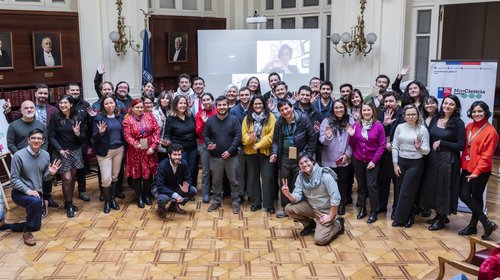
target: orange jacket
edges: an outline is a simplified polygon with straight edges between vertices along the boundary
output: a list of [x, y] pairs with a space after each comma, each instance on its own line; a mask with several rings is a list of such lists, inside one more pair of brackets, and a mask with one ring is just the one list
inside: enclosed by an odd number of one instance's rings
[[[466, 125], [466, 143], [461, 160], [461, 167], [466, 170], [475, 175], [480, 175], [481, 173], [490, 172], [492, 169], [492, 165], [493, 157], [497, 144], [499, 140], [499, 136], [494, 127], [489, 122], [485, 127], [476, 137], [474, 137], [470, 145], [470, 155], [469, 153], [468, 145], [469, 135], [474, 135], [488, 120], [484, 120], [480, 122], [472, 122]], [[468, 155], [470, 160], [466, 160]]]

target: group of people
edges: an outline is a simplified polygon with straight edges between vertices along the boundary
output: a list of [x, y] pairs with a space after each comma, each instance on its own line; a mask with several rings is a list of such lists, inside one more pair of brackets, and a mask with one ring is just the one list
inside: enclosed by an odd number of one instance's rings
[[[135, 192], [137, 206], [142, 209], [156, 198], [159, 217], [165, 217], [168, 210], [185, 213], [181, 206], [193, 199], [197, 192], [198, 165], [201, 161], [201, 198], [211, 212], [220, 208], [225, 193], [230, 193], [232, 213], [239, 214], [242, 201], [247, 197], [252, 213], [262, 209], [281, 218], [288, 216], [304, 225], [301, 236], [314, 233], [316, 245], [325, 245], [344, 230], [343, 216], [352, 200], [353, 181], [356, 177], [358, 220], [367, 217], [367, 224], [376, 222], [379, 214], [387, 211], [391, 181], [394, 189], [392, 218], [394, 227], [412, 227], [416, 213], [429, 217], [431, 208], [435, 210], [436, 216], [428, 221], [430, 230], [441, 230], [449, 221], [447, 216], [456, 213], [458, 196], [473, 212], [469, 225], [458, 233], [464, 235], [477, 234], [477, 223], [481, 222], [484, 229], [483, 238], [488, 238], [498, 226], [483, 214], [482, 195], [491, 172], [493, 155], [499, 136], [487, 119], [492, 115], [487, 104], [481, 101], [474, 102], [467, 112], [472, 121], [466, 126], [460, 118], [461, 105], [459, 97], [452, 95], [443, 98], [439, 111], [437, 99], [429, 95], [422, 83], [413, 80], [402, 92], [399, 84], [412, 67], [404, 67], [392, 85], [393, 91], [388, 91], [390, 80], [385, 74], [376, 77], [375, 92], [364, 98], [360, 91], [347, 84], [340, 85], [340, 99], [333, 98], [333, 84], [315, 77], [292, 94], [278, 73], [270, 73], [267, 79], [272, 90], [262, 94], [258, 78], [251, 77], [244, 88], [228, 85], [223, 95], [216, 97], [205, 91], [205, 81], [200, 77], [192, 79], [185, 73], [178, 77], [178, 90], [156, 93], [152, 83], [144, 84], [142, 97], [134, 99], [129, 95], [130, 86], [122, 80], [114, 89], [112, 82], [103, 81], [104, 67], [98, 67], [95, 82], [99, 100], [91, 105], [84, 101], [77, 84], [69, 84], [65, 95], [57, 102], [57, 108], [47, 104], [48, 86], [41, 84], [36, 86], [35, 102], [27, 100], [21, 105], [20, 112], [12, 111], [8, 101], [4, 107], [4, 113], [11, 124], [8, 130], [8, 148], [14, 156], [12, 170], [14, 202], [28, 209], [26, 224], [8, 224], [0, 217], [0, 228], [23, 232], [26, 245], [36, 244], [31, 232], [40, 229], [41, 217], [47, 214], [48, 207], [59, 207], [51, 196], [51, 175], [60, 174], [67, 217], [74, 217], [78, 209], [73, 203], [73, 192], [77, 181], [79, 197], [85, 201], [90, 200], [85, 187], [86, 159], [89, 146], [98, 160], [100, 196], [104, 213], [121, 209], [115, 198], [124, 198], [123, 185], [125, 179]], [[25, 162], [28, 157], [37, 157], [36, 161]], [[34, 201], [27, 204], [26, 197]]]

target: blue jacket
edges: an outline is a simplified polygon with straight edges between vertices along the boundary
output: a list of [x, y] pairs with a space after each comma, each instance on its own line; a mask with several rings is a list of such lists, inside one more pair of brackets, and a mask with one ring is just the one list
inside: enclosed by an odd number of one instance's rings
[[[107, 129], [102, 136], [99, 132], [97, 125], [99, 122], [103, 121], [107, 123], [111, 120], [100, 112], [99, 114], [95, 116], [92, 126], [92, 147], [94, 155], [103, 156], [103, 157], [107, 155], [109, 149], [110, 139], [110, 135]], [[123, 117], [124, 116], [120, 115], [116, 117], [121, 124], [123, 121]], [[123, 137], [123, 129], [121, 135], [122, 141], [125, 145], [126, 142]]]

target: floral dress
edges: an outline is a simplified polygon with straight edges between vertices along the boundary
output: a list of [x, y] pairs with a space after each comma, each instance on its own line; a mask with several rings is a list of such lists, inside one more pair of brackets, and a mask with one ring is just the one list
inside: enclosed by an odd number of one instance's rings
[[160, 141], [160, 128], [153, 114], [149, 112], [144, 112], [137, 120], [132, 113], [127, 115], [123, 122], [124, 137], [128, 145], [126, 156], [126, 175], [135, 179], [142, 178], [147, 179], [156, 174], [158, 164], [158, 160], [156, 152], [151, 155], [147, 155], [147, 149], [137, 149], [136, 144], [139, 143], [141, 138], [147, 138], [148, 148], [153, 148], [155, 151]]

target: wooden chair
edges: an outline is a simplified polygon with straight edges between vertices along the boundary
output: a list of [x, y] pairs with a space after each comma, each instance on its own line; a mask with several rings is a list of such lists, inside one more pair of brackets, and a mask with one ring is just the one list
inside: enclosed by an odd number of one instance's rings
[[[469, 237], [470, 246], [470, 250], [469, 255], [464, 261], [449, 260], [444, 257], [440, 256], [438, 257], [439, 265], [439, 273], [436, 279], [442, 280], [445, 274], [445, 264], [451, 265], [451, 266], [464, 272], [475, 276], [479, 276], [479, 268], [482, 262], [488, 258], [491, 254], [494, 249], [500, 247], [500, 246], [493, 242], [489, 241], [482, 240], [475, 237]], [[478, 250], [477, 251], [476, 245], [480, 245], [486, 249]]]

